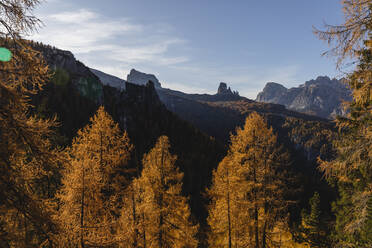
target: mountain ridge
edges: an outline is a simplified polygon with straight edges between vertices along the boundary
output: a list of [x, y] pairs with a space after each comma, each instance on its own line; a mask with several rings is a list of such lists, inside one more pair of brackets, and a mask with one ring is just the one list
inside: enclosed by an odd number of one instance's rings
[[319, 76], [315, 79], [309, 80], [297, 87], [287, 88], [280, 84], [273, 82], [268, 82], [260, 93], [256, 96], [256, 101], [260, 102], [282, 104], [288, 109], [308, 114], [316, 115], [328, 119], [335, 119], [337, 115], [345, 116], [348, 112], [344, 110], [342, 102], [347, 101], [352, 101], [351, 92], [343, 82], [344, 79], [336, 80], [338, 79], [331, 79], [326, 76]]
[[[168, 110], [176, 114], [181, 118], [189, 122], [205, 133], [223, 142], [227, 142], [231, 132], [235, 130], [235, 127], [242, 124], [246, 115], [254, 111], [275, 119], [278, 117], [283, 118], [296, 118], [304, 121], [329, 122], [326, 118], [321, 117], [287, 109], [282, 104], [270, 103], [263, 103], [254, 101], [239, 95], [239, 93], [231, 90], [226, 83], [221, 82], [218, 87], [216, 94], [190, 94], [175, 90], [158, 87], [154, 87], [160, 100]], [[147, 80], [153, 79], [153, 74], [142, 73], [141, 78], [142, 80], [148, 76]]]

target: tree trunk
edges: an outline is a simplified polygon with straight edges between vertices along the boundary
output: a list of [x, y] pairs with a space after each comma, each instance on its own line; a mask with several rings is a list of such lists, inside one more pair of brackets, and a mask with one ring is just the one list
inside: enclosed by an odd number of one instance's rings
[[[160, 216], [159, 217], [159, 234], [158, 236], [159, 248], [163, 248], [163, 225], [164, 223], [162, 210], [163, 206], [163, 192], [160, 192], [159, 199]], [[164, 185], [164, 174], [163, 170], [164, 156], [164, 152], [162, 148], [161, 161], [161, 187], [165, 186]]]
[[146, 248], [146, 231], [144, 223], [145, 221], [145, 217], [144, 213], [142, 213], [143, 221], [143, 248]]
[[[265, 156], [264, 161], [264, 174], [263, 183], [264, 201], [264, 223], [262, 237], [262, 247], [260, 248], [265, 248], [266, 246], [266, 231], [267, 225], [268, 205], [267, 198], [266, 198], [268, 194], [267, 189], [269, 183], [268, 182], [268, 173], [266, 160], [268, 159]], [[266, 150], [264, 146], [264, 150], [263, 154], [266, 155]]]
[[28, 235], [27, 220], [25, 214], [24, 215], [24, 237], [25, 247], [28, 247]]
[[228, 213], [228, 238], [229, 246], [227, 247], [231, 248], [232, 247], [231, 234], [231, 224], [230, 209], [230, 199], [229, 192], [227, 193], [227, 197]]
[[229, 175], [227, 171], [228, 188], [227, 191], [227, 199], [228, 215], [228, 244], [229, 242], [228, 247], [230, 248], [232, 247], [231, 236], [231, 224], [230, 207], [230, 194], [229, 190], [230, 192], [229, 181], [229, 177], [228, 179]]
[[259, 235], [258, 220], [258, 210], [257, 203], [255, 203], [255, 211], [254, 215], [255, 225], [255, 248], [259, 248]]
[[132, 209], [133, 221], [135, 228], [134, 227], [135, 234], [133, 242], [133, 247], [137, 247], [137, 240], [138, 232], [137, 223], [136, 212], [136, 208], [134, 192], [132, 192]]
[[102, 136], [102, 132], [100, 132], [100, 165], [102, 169], [103, 167], [103, 162], [102, 164], [103, 160], [103, 146], [102, 141], [103, 137]]
[[262, 248], [265, 248], [266, 246], [266, 226], [267, 222], [265, 221], [263, 229], [262, 240]]
[[85, 185], [85, 169], [83, 166], [82, 185], [82, 190], [81, 207], [81, 218], [80, 222], [81, 238], [80, 242], [81, 244], [81, 248], [83, 248], [85, 247], [84, 240], [84, 209]]
[[[255, 230], [255, 248], [259, 248], [259, 236], [258, 219], [258, 214], [257, 197], [257, 191], [255, 187], [254, 190], [254, 212]], [[256, 170], [254, 167], [254, 184], [256, 188], [257, 181], [256, 174]]]

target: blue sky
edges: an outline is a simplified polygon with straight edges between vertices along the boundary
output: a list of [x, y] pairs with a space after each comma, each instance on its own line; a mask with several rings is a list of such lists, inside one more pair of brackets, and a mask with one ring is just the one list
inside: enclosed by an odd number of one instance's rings
[[297, 86], [320, 75], [327, 75], [331, 77], [342, 77], [341, 73], [335, 70], [335, 60], [328, 57], [322, 57], [321, 53], [327, 50], [328, 46], [313, 35], [311, 26], [322, 27], [323, 23], [338, 24], [343, 21], [340, 0], [207, 0], [88, 0], [50, 0], [43, 3], [34, 13], [44, 22], [44, 27], [30, 37], [62, 49], [73, 51], [76, 58], [88, 66], [125, 79], [131, 68], [156, 75], [164, 87], [195, 93], [215, 93], [220, 81], [227, 82], [232, 89], [239, 91], [241, 95], [254, 98], [267, 82], [271, 81], [281, 83], [287, 87]]

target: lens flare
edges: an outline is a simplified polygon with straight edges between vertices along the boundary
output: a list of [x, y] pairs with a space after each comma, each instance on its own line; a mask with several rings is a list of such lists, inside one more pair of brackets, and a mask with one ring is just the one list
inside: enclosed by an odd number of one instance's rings
[[10, 50], [6, 48], [2, 47], [0, 47], [0, 61], [7, 62], [11, 60], [12, 54]]

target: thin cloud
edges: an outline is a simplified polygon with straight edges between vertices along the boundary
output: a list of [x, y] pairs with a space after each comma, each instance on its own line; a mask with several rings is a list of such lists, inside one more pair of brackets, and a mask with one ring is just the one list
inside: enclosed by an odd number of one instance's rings
[[90, 20], [98, 18], [98, 14], [95, 13], [91, 11], [84, 9], [80, 9], [80, 10], [73, 12], [64, 12], [50, 15], [49, 18], [50, 18], [62, 23], [77, 23], [81, 22], [83, 23]]
[[[254, 66], [246, 67], [227, 67], [218, 63], [211, 65], [191, 61], [189, 57], [183, 54], [173, 52], [186, 47], [188, 42], [172, 35], [172, 27], [168, 24], [156, 23], [149, 25], [138, 24], [133, 20], [125, 18], [109, 18], [91, 10], [82, 8], [75, 11], [62, 12], [40, 16], [46, 26], [30, 38], [73, 52], [79, 60], [84, 62], [88, 66], [125, 79], [127, 74], [132, 67], [148, 73], [159, 74], [159, 81], [165, 81], [162, 86], [190, 93], [209, 93], [214, 94], [217, 90], [218, 84], [222, 81], [227, 82], [232, 89], [239, 91], [241, 95], [254, 99], [259, 91], [261, 91], [266, 82], [271, 81], [282, 83], [294, 82], [299, 70], [297, 66], [275, 66], [262, 69]], [[163, 71], [166, 66], [167, 75], [162, 75], [158, 72]]]
[[119, 76], [126, 67], [134, 67], [141, 64], [150, 62], [156, 65], [173, 65], [186, 62], [190, 59], [186, 56], [169, 55], [172, 48], [185, 45], [186, 41], [171, 35], [169, 27], [160, 24], [156, 24], [149, 26], [138, 24], [131, 20], [124, 18], [120, 18], [114, 19], [106, 17], [87, 9], [79, 9], [75, 11], [61, 12], [43, 16], [41, 18], [45, 25], [45, 27], [29, 38], [73, 52], [77, 58], [87, 64], [87, 66], [94, 67], [98, 69], [108, 68], [108, 65], [115, 65], [115, 68], [122, 68], [112, 74]]

